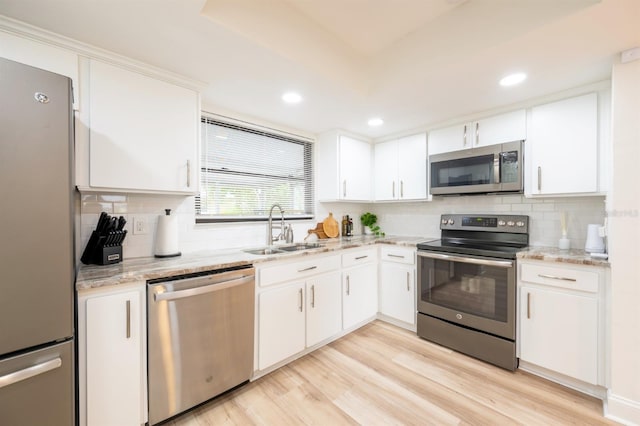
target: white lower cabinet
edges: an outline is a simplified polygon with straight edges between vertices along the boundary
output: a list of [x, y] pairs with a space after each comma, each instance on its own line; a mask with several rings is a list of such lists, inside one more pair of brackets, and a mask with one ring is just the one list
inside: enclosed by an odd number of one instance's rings
[[[302, 261], [279, 263], [275, 265], [262, 267], [258, 266], [257, 325], [257, 359], [256, 370], [264, 370], [321, 342], [340, 333], [342, 324], [341, 307], [340, 255], [320, 256]], [[279, 282], [275, 281], [276, 276], [284, 277], [285, 281]]]
[[602, 268], [573, 266], [554, 266], [553, 264], [520, 262], [519, 287], [520, 298], [519, 309], [519, 349], [521, 361], [591, 385], [605, 385], [604, 362], [605, 356], [603, 282], [604, 272]]
[[343, 329], [347, 329], [357, 325], [371, 318], [376, 315], [378, 309], [377, 278], [377, 248], [370, 248], [363, 250], [354, 250], [343, 254], [342, 305]]
[[79, 424], [92, 426], [133, 425], [145, 424], [147, 420], [146, 369], [146, 345], [145, 282], [124, 288], [111, 288], [105, 291], [92, 291], [80, 292], [78, 299], [78, 342], [79, 364]]
[[330, 273], [318, 276], [308, 280], [306, 284], [306, 346], [310, 347], [337, 334], [341, 331], [341, 290], [340, 271]]
[[411, 325], [415, 325], [416, 315], [416, 281], [415, 250], [391, 246], [387, 247], [383, 246], [381, 249], [381, 255], [379, 285], [379, 312], [384, 315]]
[[286, 286], [260, 293], [258, 300], [259, 322], [259, 350], [258, 357], [260, 370], [277, 363], [305, 349], [305, 325], [304, 296], [305, 286], [304, 282], [297, 282]]

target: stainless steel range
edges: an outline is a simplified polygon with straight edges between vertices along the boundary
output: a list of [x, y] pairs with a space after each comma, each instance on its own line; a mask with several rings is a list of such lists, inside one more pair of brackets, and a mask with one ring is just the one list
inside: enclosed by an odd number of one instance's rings
[[514, 215], [478, 215], [450, 214], [440, 216], [441, 239], [418, 244], [418, 280], [419, 288], [417, 330], [420, 337], [510, 370], [515, 370], [517, 366], [515, 342], [516, 330], [516, 252], [528, 245], [528, 216]]

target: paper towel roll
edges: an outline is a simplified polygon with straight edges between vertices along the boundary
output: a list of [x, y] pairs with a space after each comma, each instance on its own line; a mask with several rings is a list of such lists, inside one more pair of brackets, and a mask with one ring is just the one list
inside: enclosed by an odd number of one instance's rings
[[181, 255], [178, 245], [178, 226], [177, 217], [171, 215], [171, 209], [165, 209], [165, 215], [158, 216], [158, 220], [156, 236], [155, 251], [155, 257], [173, 257]]

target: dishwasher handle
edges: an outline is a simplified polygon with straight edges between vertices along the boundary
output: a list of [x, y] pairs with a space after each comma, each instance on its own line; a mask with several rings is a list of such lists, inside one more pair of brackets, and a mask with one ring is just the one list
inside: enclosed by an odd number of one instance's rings
[[234, 279], [204, 286], [175, 291], [159, 293], [154, 293], [154, 302], [175, 300], [198, 295], [209, 293], [226, 289], [232, 287], [250, 283], [255, 279], [255, 275], [247, 275], [249, 276], [244, 276]]

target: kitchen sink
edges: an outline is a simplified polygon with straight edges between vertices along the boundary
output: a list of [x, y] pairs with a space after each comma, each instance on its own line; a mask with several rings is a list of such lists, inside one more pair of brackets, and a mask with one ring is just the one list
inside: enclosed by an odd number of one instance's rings
[[247, 253], [253, 254], [256, 255], [268, 255], [281, 253], [285, 253], [286, 252], [278, 249], [267, 247], [268, 248], [253, 249], [243, 250]]
[[261, 248], [251, 249], [244, 250], [244, 252], [256, 255], [265, 255], [280, 254], [290, 252], [313, 249], [321, 247], [320, 243], [296, 243], [298, 244], [280, 246], [274, 247], [265, 247]]
[[279, 246], [278, 249], [279, 250], [287, 252], [297, 251], [304, 250], [313, 249], [321, 247], [322, 246], [318, 243], [298, 243], [298, 244], [283, 246]]

